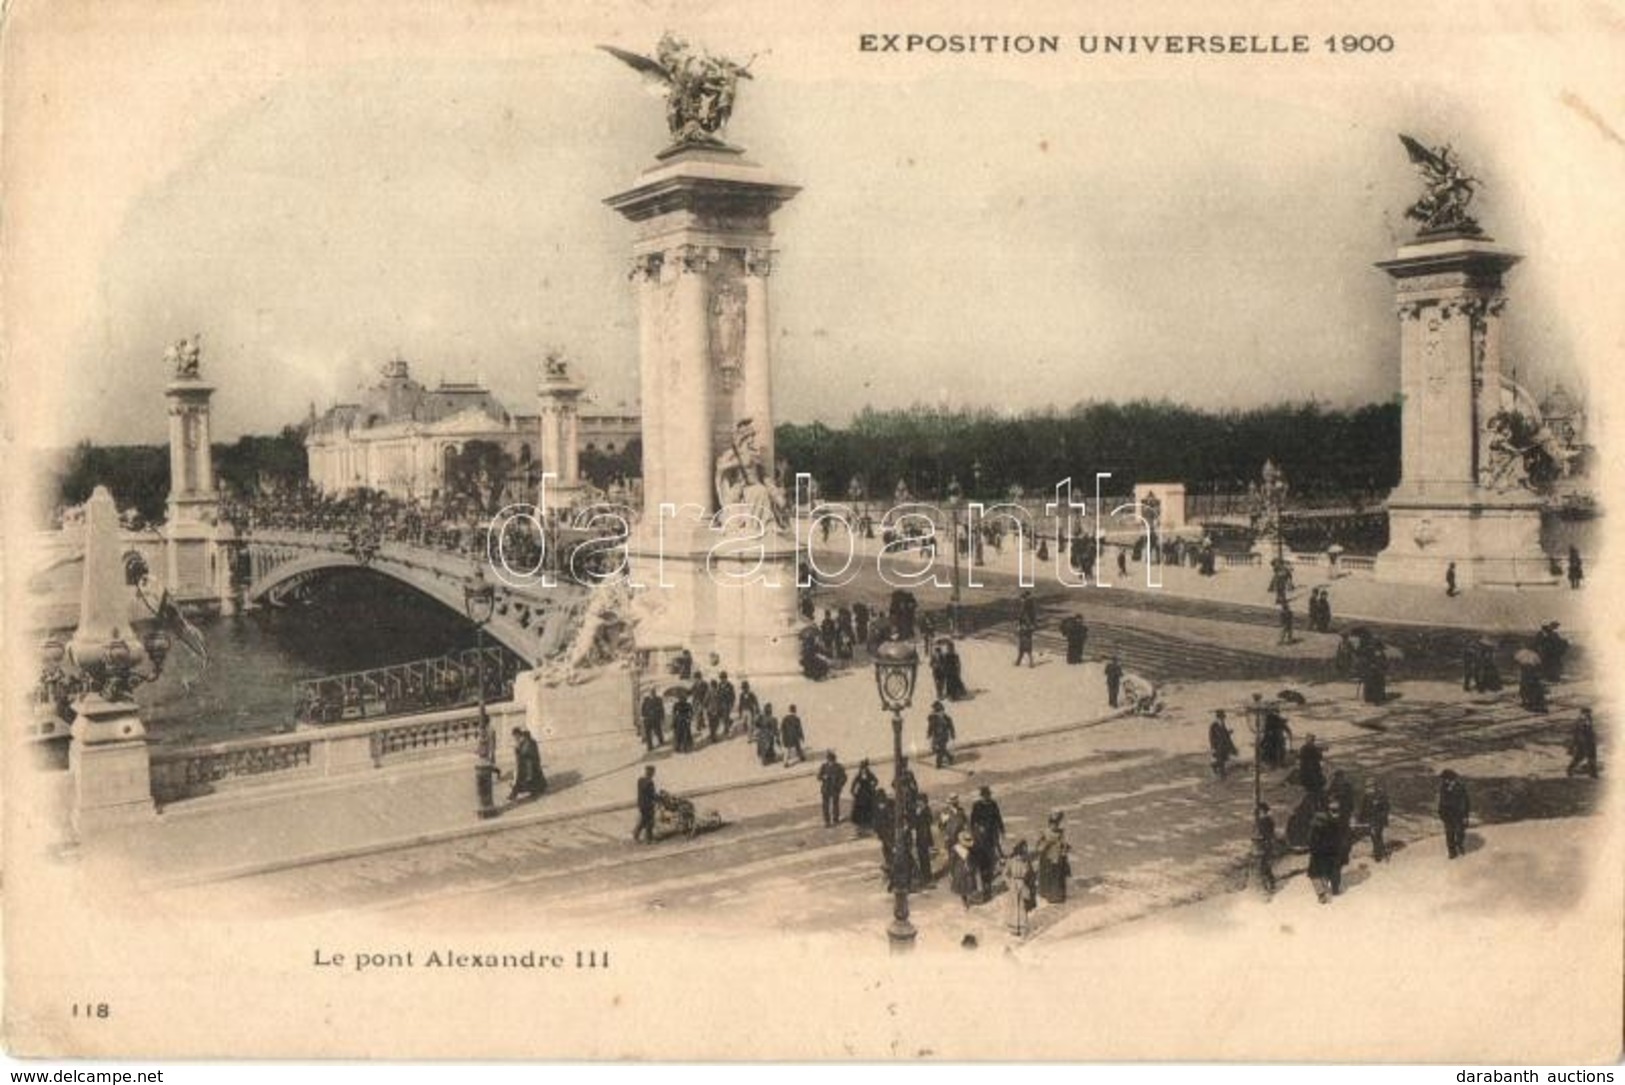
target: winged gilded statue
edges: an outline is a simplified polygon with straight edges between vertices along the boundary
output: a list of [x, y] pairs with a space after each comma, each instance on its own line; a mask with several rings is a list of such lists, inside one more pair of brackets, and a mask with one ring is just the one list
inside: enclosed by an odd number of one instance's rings
[[688, 42], [668, 32], [661, 37], [654, 59], [609, 45], [598, 47], [627, 64], [648, 80], [652, 90], [666, 99], [668, 128], [676, 144], [720, 144], [722, 131], [728, 123], [736, 96], [738, 79], [751, 79], [749, 68], [755, 57], [743, 64], [693, 49]]
[[1463, 171], [1450, 145], [1430, 149], [1412, 137], [1402, 134], [1398, 136], [1406, 149], [1412, 164], [1418, 168], [1426, 187], [1423, 196], [1406, 211], [1406, 216], [1423, 224], [1420, 233], [1435, 233], [1450, 230], [1478, 233], [1480, 228], [1476, 220], [1466, 212], [1480, 181]]

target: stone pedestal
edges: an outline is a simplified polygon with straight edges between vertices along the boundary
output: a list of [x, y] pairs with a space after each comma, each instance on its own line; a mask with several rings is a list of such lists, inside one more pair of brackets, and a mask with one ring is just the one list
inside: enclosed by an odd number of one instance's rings
[[150, 765], [145, 729], [133, 702], [110, 702], [92, 693], [79, 701], [68, 762], [73, 784], [73, 828], [81, 834], [155, 818], [156, 810], [151, 793]]
[[[640, 600], [637, 640], [641, 650], [688, 646], [699, 659], [715, 650], [730, 673], [794, 673], [798, 668], [794, 535], [772, 531], [754, 544], [711, 528], [709, 521], [718, 511], [718, 457], [760, 468], [771, 480], [774, 461], [771, 341], [767, 284], [773, 261], [771, 215], [800, 190], [777, 180], [734, 148], [715, 144], [671, 149], [629, 189], [605, 201], [634, 224], [632, 278], [638, 294], [644, 493], [643, 519], [630, 547], [636, 581], [647, 586]], [[750, 583], [736, 583], [727, 574], [754, 569], [760, 560], [760, 576]]]
[[1378, 265], [1395, 281], [1401, 330], [1401, 483], [1389, 497], [1390, 542], [1375, 566], [1378, 579], [1444, 587], [1447, 568], [1454, 563], [1458, 587], [1522, 587], [1555, 584], [1539, 544], [1542, 502], [1527, 490], [1510, 488], [1496, 464], [1490, 421], [1502, 407], [1501, 314], [1506, 301], [1501, 278], [1521, 258], [1479, 234], [1463, 232], [1421, 238]]

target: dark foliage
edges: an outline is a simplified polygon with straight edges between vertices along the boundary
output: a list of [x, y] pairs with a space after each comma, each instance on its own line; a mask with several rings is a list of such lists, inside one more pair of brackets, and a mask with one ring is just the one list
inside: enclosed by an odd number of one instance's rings
[[840, 430], [821, 423], [781, 425], [777, 430], [777, 450], [796, 470], [811, 473], [828, 499], [846, 498], [855, 479], [872, 500], [891, 500], [899, 478], [919, 497], [937, 497], [955, 477], [968, 496], [1004, 495], [1015, 485], [1030, 494], [1049, 492], [1065, 477], [1090, 490], [1096, 472], [1112, 472], [1108, 490], [1121, 493], [1138, 480], [1183, 482], [1194, 491], [1240, 492], [1257, 479], [1266, 457], [1282, 467], [1296, 496], [1321, 497], [1388, 491], [1398, 482], [1400, 411], [1398, 403], [1368, 405], [1347, 411], [1312, 403], [1275, 405], [1240, 411], [1210, 412], [1174, 403], [1143, 401], [1124, 403], [1088, 403], [1070, 409], [1005, 416], [992, 410], [943, 411], [922, 406], [892, 411], [865, 410]]

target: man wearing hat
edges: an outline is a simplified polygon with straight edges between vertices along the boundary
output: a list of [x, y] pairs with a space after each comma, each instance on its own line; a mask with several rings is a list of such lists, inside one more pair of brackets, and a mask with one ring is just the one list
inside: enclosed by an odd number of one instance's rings
[[1002, 842], [1005, 832], [1001, 809], [992, 797], [991, 788], [985, 785], [980, 788], [979, 797], [971, 808], [969, 822], [975, 845], [975, 859], [984, 901], [992, 896], [998, 861], [1002, 856]]
[[1464, 782], [1454, 770], [1447, 769], [1441, 772], [1438, 800], [1438, 815], [1444, 825], [1448, 857], [1453, 859], [1465, 853], [1466, 829], [1470, 814], [1470, 800]]
[[1212, 758], [1212, 770], [1215, 776], [1221, 779], [1225, 778], [1229, 759], [1239, 752], [1233, 740], [1233, 735], [1227, 725], [1225, 710], [1216, 710], [1215, 717], [1210, 724], [1209, 733], [1209, 741]]
[[1574, 726], [1569, 745], [1571, 759], [1566, 773], [1571, 776], [1583, 771], [1594, 779], [1598, 776], [1597, 742], [1591, 708], [1582, 708]]
[[652, 687], [644, 695], [640, 708], [643, 736], [647, 749], [651, 751], [657, 746], [665, 743], [665, 737], [663, 732], [665, 716], [664, 701]]
[[954, 759], [949, 746], [955, 737], [955, 730], [952, 718], [944, 709], [943, 703], [939, 700], [932, 703], [931, 712], [928, 717], [927, 735], [935, 760], [935, 767], [941, 769], [945, 763], [952, 764]]
[[1257, 860], [1261, 884], [1266, 893], [1273, 893], [1276, 887], [1276, 881], [1273, 869], [1273, 862], [1276, 828], [1269, 804], [1261, 801], [1255, 811], [1255, 835], [1258, 847]]
[[721, 671], [712, 689], [712, 703], [709, 719], [711, 727], [710, 739], [714, 742], [717, 738], [717, 729], [720, 724], [723, 737], [727, 737], [731, 733], [733, 726], [733, 715], [736, 698], [735, 689], [726, 671]]
[[803, 726], [795, 705], [790, 704], [787, 712], [780, 722], [780, 738], [784, 756], [783, 765], [787, 768], [793, 763], [799, 763], [805, 760], [804, 749], [805, 735]]
[[975, 849], [974, 838], [970, 832], [964, 830], [958, 834], [950, 848], [949, 864], [952, 891], [961, 898], [966, 909], [970, 908], [978, 890], [976, 867], [973, 860]]
[[1323, 761], [1325, 749], [1317, 743], [1316, 735], [1309, 733], [1299, 751], [1299, 761], [1297, 771], [1297, 781], [1310, 795], [1318, 795], [1325, 789], [1326, 781]]
[[831, 750], [826, 753], [825, 763], [820, 766], [818, 774], [822, 803], [822, 813], [825, 826], [831, 827], [840, 822], [840, 798], [846, 782], [847, 776], [845, 769], [838, 761], [836, 751]]
[[1106, 683], [1109, 707], [1114, 709], [1118, 707], [1119, 692], [1124, 672], [1117, 655], [1113, 654], [1109, 659], [1104, 669], [1104, 674]]

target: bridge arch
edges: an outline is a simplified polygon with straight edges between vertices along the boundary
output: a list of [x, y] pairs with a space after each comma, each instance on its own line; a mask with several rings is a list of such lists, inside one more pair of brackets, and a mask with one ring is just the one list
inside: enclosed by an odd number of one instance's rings
[[[364, 570], [389, 578], [465, 617], [463, 588], [473, 568], [467, 559], [441, 552], [387, 545], [369, 561], [363, 563], [336, 537], [327, 545], [310, 542], [248, 540], [252, 576], [244, 594], [246, 602], [264, 602], [296, 580], [330, 572]], [[574, 586], [564, 585], [522, 593], [508, 592], [509, 612], [494, 616], [485, 633], [532, 665], [566, 648], [583, 612], [586, 592]], [[521, 605], [537, 616], [523, 625], [517, 614]]]

